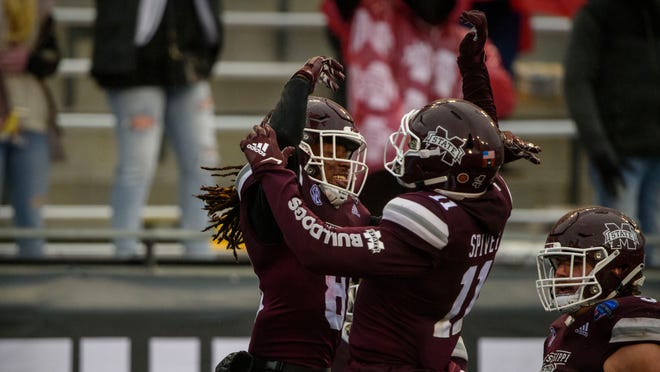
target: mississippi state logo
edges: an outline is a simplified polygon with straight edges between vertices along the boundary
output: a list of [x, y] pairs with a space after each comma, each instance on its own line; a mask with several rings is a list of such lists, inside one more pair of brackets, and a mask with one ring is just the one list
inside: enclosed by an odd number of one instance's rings
[[449, 138], [446, 130], [438, 125], [435, 131], [429, 131], [423, 141], [427, 148], [432, 145], [438, 147], [438, 151], [442, 161], [450, 166], [460, 163], [465, 153], [462, 147], [466, 141], [461, 138], [456, 136]]
[[370, 229], [363, 232], [363, 237], [366, 242], [368, 250], [375, 254], [380, 252], [385, 249], [384, 244], [380, 241], [381, 235], [379, 231], [372, 229]]
[[605, 231], [603, 232], [604, 238], [604, 242], [607, 246], [608, 244], [614, 249], [626, 249], [633, 250], [637, 249], [640, 243], [637, 232], [629, 223], [622, 223], [620, 226], [615, 223], [605, 223]]

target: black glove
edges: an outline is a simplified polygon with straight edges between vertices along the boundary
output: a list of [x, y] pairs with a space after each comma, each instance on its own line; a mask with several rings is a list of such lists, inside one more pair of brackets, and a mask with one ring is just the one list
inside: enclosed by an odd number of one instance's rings
[[462, 12], [459, 21], [464, 24], [473, 28], [465, 35], [460, 44], [459, 49], [459, 60], [463, 60], [467, 62], [480, 62], [484, 61], [485, 55], [484, 48], [488, 34], [488, 29], [486, 17], [483, 12], [476, 10]]
[[594, 153], [589, 156], [592, 163], [599, 175], [602, 184], [607, 193], [616, 197], [618, 194], [618, 186], [625, 187], [626, 185], [621, 169], [622, 170], [625, 166], [613, 151], [602, 150]]
[[540, 164], [541, 160], [536, 155], [542, 151], [540, 147], [530, 142], [528, 142], [518, 137], [509, 131], [501, 131], [500, 133], [503, 143], [505, 152], [504, 163], [508, 163], [520, 159], [525, 159], [534, 164]]
[[251, 372], [253, 365], [253, 356], [246, 351], [240, 351], [228, 354], [215, 368], [215, 372]]
[[326, 86], [333, 91], [337, 91], [339, 88], [339, 83], [345, 79], [344, 70], [343, 66], [339, 62], [332, 58], [321, 56], [317, 56], [309, 59], [301, 69], [296, 72], [293, 76], [299, 76], [303, 77], [311, 82], [310, 90], [310, 94], [314, 91], [314, 87], [319, 79]]
[[260, 167], [266, 166], [285, 167], [287, 160], [294, 151], [294, 147], [290, 146], [286, 147], [282, 152], [279, 147], [275, 131], [264, 120], [261, 124], [253, 126], [252, 130], [240, 143], [240, 147], [254, 172]]

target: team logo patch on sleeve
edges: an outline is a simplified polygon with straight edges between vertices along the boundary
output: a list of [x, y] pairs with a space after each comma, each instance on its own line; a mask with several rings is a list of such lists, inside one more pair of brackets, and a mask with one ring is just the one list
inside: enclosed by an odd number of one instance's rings
[[384, 244], [380, 241], [381, 235], [379, 231], [373, 229], [369, 229], [363, 233], [368, 249], [373, 253], [378, 253], [384, 250]]

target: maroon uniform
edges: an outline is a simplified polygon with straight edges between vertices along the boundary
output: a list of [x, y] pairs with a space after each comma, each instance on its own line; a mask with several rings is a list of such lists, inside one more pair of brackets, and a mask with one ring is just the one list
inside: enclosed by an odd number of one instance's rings
[[[309, 366], [330, 366], [338, 343], [346, 309], [348, 278], [323, 275], [311, 272], [302, 266], [284, 240], [265, 242], [257, 238], [257, 233], [247, 220], [241, 218], [241, 228], [244, 233], [247, 249], [253, 268], [259, 279], [259, 287], [262, 293], [260, 306], [253, 329], [249, 350], [253, 354], [264, 359], [285, 361], [295, 364]], [[317, 185], [309, 182], [308, 178], [304, 176], [301, 192], [313, 207], [314, 212], [339, 226], [368, 225], [370, 217], [369, 212], [355, 199], [350, 199], [338, 209], [329, 204]], [[249, 167], [245, 167], [237, 179], [237, 184], [241, 184], [241, 216], [249, 216], [249, 209], [259, 206], [258, 193], [248, 193], [255, 180], [250, 175]], [[277, 231], [277, 225], [272, 221], [272, 228]], [[265, 214], [262, 219], [273, 218]], [[320, 202], [319, 206], [313, 201]]]
[[591, 206], [570, 210], [554, 224], [547, 237], [545, 246], [537, 255], [538, 278], [536, 285], [540, 301], [546, 311], [560, 311], [564, 313], [550, 325], [550, 333], [545, 341], [542, 372], [561, 371], [603, 371], [605, 364], [628, 366], [628, 370], [658, 370], [657, 357], [644, 358], [638, 355], [646, 352], [647, 347], [635, 347], [618, 354], [620, 348], [637, 344], [660, 343], [660, 306], [655, 299], [638, 296], [644, 281], [643, 269], [645, 242], [645, 237], [634, 220], [617, 210], [599, 206]]
[[[251, 177], [251, 167], [245, 166], [236, 178], [236, 186], [240, 199], [240, 226], [254, 271], [259, 279], [259, 285], [262, 295], [252, 334], [248, 351], [260, 360], [284, 362], [289, 364], [318, 368], [330, 368], [341, 337], [341, 331], [345, 316], [349, 278], [324, 275], [311, 272], [301, 265], [288, 245], [263, 193], [261, 184]], [[294, 76], [284, 87], [280, 100], [272, 114], [270, 122], [276, 130], [282, 146], [298, 146], [302, 141], [307, 144], [310, 151], [315, 150], [313, 133], [303, 132], [312, 129], [323, 132], [332, 129], [341, 129], [354, 126], [352, 119], [339, 105], [328, 100], [308, 97], [311, 83], [306, 79]], [[324, 186], [311, 176], [309, 168], [303, 169], [309, 160], [309, 154], [299, 149], [289, 160], [288, 167], [298, 175], [295, 187], [315, 213], [337, 226], [368, 225], [371, 217], [369, 211], [354, 197], [330, 201], [324, 191]], [[340, 141], [344, 132], [335, 130]]]
[[362, 277], [350, 336], [351, 370], [379, 370], [393, 366], [406, 370], [420, 369], [444, 370], [460, 334], [463, 317], [470, 311], [489, 273], [499, 246], [501, 235], [511, 210], [511, 198], [506, 184], [499, 176], [480, 198], [453, 200], [437, 192], [425, 191], [407, 193], [390, 201], [385, 207], [381, 223], [377, 226], [339, 228], [323, 221], [313, 210], [302, 203], [295, 175], [287, 169], [270, 169], [261, 175], [263, 188], [271, 205], [274, 216], [282, 228], [285, 239], [304, 266], [315, 272]]
[[544, 342], [544, 356], [542, 372], [563, 371], [602, 371], [605, 360], [618, 349], [624, 346], [640, 343], [653, 343], [660, 344], [660, 305], [655, 299], [635, 296], [627, 296], [608, 300], [597, 305], [590, 311], [575, 317], [565, 314], [553, 322], [550, 327], [550, 334]]
[[[508, 187], [497, 172], [506, 159], [532, 158], [540, 150], [509, 133], [507, 141], [497, 127], [497, 118], [483, 52], [487, 24], [482, 13], [469, 12], [462, 16], [463, 20], [474, 25], [478, 32], [470, 32], [461, 43], [458, 62], [464, 82], [464, 100], [443, 98], [402, 116], [399, 130], [390, 135], [383, 165], [402, 186], [415, 190], [391, 199], [384, 208], [382, 218], [376, 226], [340, 224], [316, 211], [317, 207], [299, 186], [296, 173], [282, 167], [285, 160], [278, 148], [283, 148], [278, 131], [276, 142], [273, 130], [267, 125], [256, 126], [241, 143], [241, 147], [252, 167], [254, 179], [258, 179], [286, 243], [304, 267], [315, 273], [362, 278], [355, 304], [349, 342], [350, 356], [349, 371], [446, 371], [460, 336], [464, 316], [470, 312], [491, 269], [512, 204]], [[455, 356], [465, 360], [464, 347]]]

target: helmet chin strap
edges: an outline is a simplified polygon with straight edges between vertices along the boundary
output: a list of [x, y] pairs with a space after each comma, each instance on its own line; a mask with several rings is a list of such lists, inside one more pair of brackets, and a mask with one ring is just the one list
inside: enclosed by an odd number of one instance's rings
[[[618, 295], [622, 292], [624, 288], [632, 279], [632, 278], [643, 270], [644, 264], [640, 264], [632, 270], [626, 277], [621, 280], [621, 282], [617, 288], [610, 293], [605, 299], [610, 299]], [[644, 283], [645, 277], [643, 276], [634, 283], [640, 285]]]

